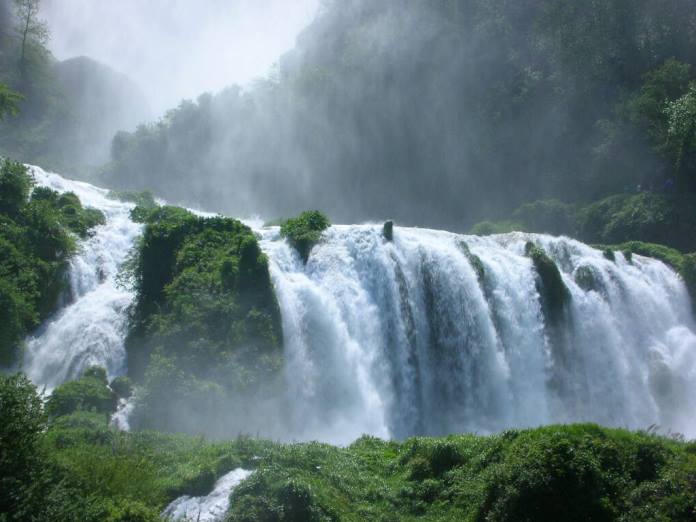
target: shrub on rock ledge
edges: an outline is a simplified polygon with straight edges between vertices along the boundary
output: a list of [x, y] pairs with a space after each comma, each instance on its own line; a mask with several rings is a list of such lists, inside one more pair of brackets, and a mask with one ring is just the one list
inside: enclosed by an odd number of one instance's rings
[[330, 226], [330, 222], [327, 216], [319, 211], [316, 210], [312, 211], [305, 211], [298, 216], [287, 220], [281, 227], [281, 236], [287, 238], [289, 242], [299, 253], [305, 263], [307, 262], [311, 249], [319, 240], [323, 231]]

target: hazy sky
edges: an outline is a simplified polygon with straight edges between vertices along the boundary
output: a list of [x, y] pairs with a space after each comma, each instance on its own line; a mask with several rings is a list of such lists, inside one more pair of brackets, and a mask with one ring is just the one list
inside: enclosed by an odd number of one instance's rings
[[243, 84], [266, 73], [282, 54], [293, 46], [296, 36], [311, 20], [318, 8], [319, 0], [43, 0], [43, 15], [52, 30], [50, 48], [59, 59], [85, 55], [101, 61], [130, 76], [143, 90], [154, 113], [158, 114], [174, 106], [183, 98], [194, 98], [204, 91], [215, 91], [233, 83]]

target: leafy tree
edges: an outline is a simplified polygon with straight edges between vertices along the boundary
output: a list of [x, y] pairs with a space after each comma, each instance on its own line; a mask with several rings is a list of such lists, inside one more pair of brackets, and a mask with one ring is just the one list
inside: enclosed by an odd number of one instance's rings
[[667, 117], [668, 125], [667, 130], [668, 146], [673, 158], [676, 170], [681, 180], [692, 189], [696, 189], [696, 83], [692, 83], [687, 93], [676, 100], [668, 104], [664, 111]]
[[46, 429], [46, 421], [41, 400], [34, 385], [22, 373], [10, 376], [0, 376], [0, 471], [0, 514], [10, 514], [10, 520], [21, 519], [21, 516], [15, 517], [35, 501], [34, 493], [42, 466], [42, 452], [40, 446], [41, 433]]
[[47, 43], [49, 36], [49, 32], [47, 24], [43, 21], [39, 19], [40, 0], [14, 0], [15, 6], [15, 12], [18, 23], [16, 31], [21, 40], [20, 55], [19, 64], [21, 77], [23, 81], [26, 74], [28, 60], [27, 55], [29, 48], [36, 47], [43, 48]]
[[6, 160], [3, 163], [0, 169], [0, 212], [12, 216], [16, 216], [20, 209], [27, 203], [30, 191], [33, 186], [33, 179], [28, 173], [26, 168], [22, 164]]

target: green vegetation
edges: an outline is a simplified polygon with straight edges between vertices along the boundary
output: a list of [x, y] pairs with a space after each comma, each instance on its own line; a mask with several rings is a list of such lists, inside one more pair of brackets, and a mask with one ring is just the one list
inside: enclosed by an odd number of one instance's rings
[[256, 472], [233, 491], [228, 521], [317, 520], [351, 520], [584, 521], [691, 521], [696, 511], [696, 445], [649, 434], [602, 428], [590, 424], [511, 430], [492, 436], [460, 435], [438, 438], [417, 437], [400, 442], [363, 437], [344, 449], [318, 443], [282, 444], [242, 437], [226, 442], [211, 442], [199, 437], [143, 432], [126, 433], [107, 427], [102, 416], [85, 410], [53, 418], [48, 425], [34, 387], [22, 376], [0, 377], [0, 462], [3, 470], [0, 506], [6, 520], [64, 520], [155, 521], [166, 504], [181, 495], [203, 495], [211, 491], [216, 479], [239, 466]]
[[16, 116], [19, 112], [18, 104], [24, 98], [20, 94], [9, 89], [7, 85], [0, 83], [0, 120], [4, 119], [8, 116]]
[[107, 159], [112, 138], [118, 129], [131, 127], [148, 114], [144, 98], [133, 84], [126, 78], [105, 66], [84, 57], [59, 61], [54, 58], [48, 48], [50, 34], [48, 26], [41, 18], [41, 0], [7, 0], [0, 7], [0, 119], [6, 116], [13, 116], [0, 123], [0, 154], [25, 162], [57, 170], [86, 175], [96, 172]]
[[109, 415], [116, 411], [117, 396], [109, 387], [105, 370], [99, 367], [94, 367], [86, 370], [80, 379], [64, 383], [55, 389], [46, 403], [46, 413], [51, 417], [66, 415], [78, 411], [89, 411]]
[[30, 172], [22, 164], [0, 159], [0, 367], [12, 365], [18, 358], [21, 340], [55, 310], [59, 295], [66, 287], [64, 276], [68, 260], [76, 248], [75, 235], [84, 237], [93, 226], [104, 223], [104, 217], [100, 211], [83, 207], [77, 197], [71, 193], [60, 194], [50, 189], [39, 187], [33, 188], [34, 182]]
[[280, 232], [282, 237], [287, 238], [290, 243], [298, 252], [305, 263], [307, 262], [312, 247], [320, 240], [322, 232], [331, 225], [328, 217], [316, 210], [314, 211], [306, 211], [294, 218], [287, 219], [282, 223]]
[[566, 304], [570, 298], [569, 292], [555, 263], [546, 253], [543, 248], [531, 242], [527, 242], [525, 246], [525, 255], [531, 259], [538, 276], [537, 283], [537, 289], [541, 298], [542, 307], [546, 316], [552, 324], [558, 324], [565, 309]]
[[[233, 88], [182, 103], [159, 121], [114, 138], [110, 163], [104, 169], [104, 181], [116, 187], [134, 189], [150, 188], [167, 199], [195, 203], [202, 200], [218, 211], [282, 216], [311, 205], [332, 210], [332, 217], [347, 222], [393, 217], [397, 222], [459, 231], [480, 220], [506, 218], [519, 205], [540, 199], [582, 204], [641, 189], [688, 195], [696, 191], [695, 58], [696, 37], [692, 0], [548, 0], [513, 2], [508, 0], [352, 1], [329, 0], [273, 76], [248, 89]], [[550, 223], [550, 232], [566, 227], [562, 219]]]
[[130, 378], [125, 376], [121, 376], [116, 378], [110, 383], [109, 387], [111, 388], [118, 398], [127, 398], [131, 396], [133, 392], [133, 384]]
[[[136, 424], [143, 427], [198, 433], [202, 428], [213, 434], [234, 432], [227, 423], [239, 423], [244, 409], [253, 410], [253, 399], [273, 394], [275, 381], [282, 363], [280, 316], [268, 269], [268, 263], [252, 231], [237, 220], [222, 217], [202, 218], [180, 208], [163, 206], [144, 212], [145, 229], [129, 264], [137, 294], [127, 346], [130, 377], [142, 384], [134, 417]], [[217, 414], [225, 411], [229, 416]]]
[[696, 250], [696, 237], [692, 232], [696, 227], [696, 201], [691, 195], [644, 192], [637, 194], [624, 194], [611, 196], [587, 205], [571, 205], [552, 200], [542, 200], [520, 206], [513, 214], [514, 221], [482, 222], [472, 228], [471, 233], [482, 235], [509, 232], [515, 230], [572, 236], [586, 242], [612, 244], [635, 240], [663, 244], [686, 252]]

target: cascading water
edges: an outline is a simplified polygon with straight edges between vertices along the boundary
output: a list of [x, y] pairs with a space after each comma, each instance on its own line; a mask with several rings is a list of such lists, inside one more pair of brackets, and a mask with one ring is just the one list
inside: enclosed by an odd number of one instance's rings
[[67, 180], [55, 174], [48, 173], [37, 167], [31, 167], [37, 184], [62, 192], [72, 191], [79, 197], [83, 205], [99, 209], [105, 214], [106, 224], [95, 228], [91, 237], [79, 243], [79, 251], [70, 262], [68, 303], [33, 336], [27, 340], [23, 369], [34, 382], [50, 390], [68, 379], [78, 377], [88, 366], [97, 365], [105, 367], [110, 378], [125, 373], [126, 359], [124, 345], [127, 317], [126, 310], [134, 298], [130, 291], [119, 286], [116, 279], [121, 265], [141, 230], [141, 226], [131, 221], [129, 214], [134, 205], [107, 198], [107, 191], [85, 183]]
[[[469, 431], [484, 432], [556, 422], [591, 421], [613, 426], [646, 428], [652, 424], [693, 436], [696, 432], [693, 414], [696, 398], [696, 332], [687, 291], [678, 276], [661, 262], [635, 255], [630, 263], [619, 252], [612, 262], [596, 250], [570, 239], [518, 233], [483, 238], [430, 230], [397, 228], [393, 243], [383, 240], [380, 226], [331, 226], [304, 266], [297, 253], [278, 237], [278, 229], [263, 231], [262, 247], [271, 260], [271, 270], [282, 312], [292, 431], [298, 437], [347, 442], [364, 433], [389, 437]], [[539, 243], [557, 264], [571, 296], [561, 323], [552, 329], [542, 312], [533, 264], [524, 254], [526, 241]], [[596, 281], [596, 289], [585, 291], [574, 281], [578, 273], [589, 272]], [[484, 274], [481, 281], [461, 241], [483, 262]]]
[[[635, 255], [630, 262], [617, 252], [615, 261], [606, 260], [600, 252], [570, 239], [518, 233], [483, 238], [422, 229], [396, 228], [392, 242], [383, 239], [380, 225], [332, 226], [313, 250], [306, 266], [275, 228], [255, 227], [266, 253], [281, 310], [284, 337], [287, 390], [283, 403], [283, 438], [348, 442], [365, 433], [388, 437], [470, 431], [483, 432], [555, 422], [592, 421], [614, 426], [644, 428], [653, 424], [696, 437], [696, 333], [689, 297], [681, 279], [661, 262]], [[105, 365], [111, 378], [125, 370], [124, 338], [131, 293], [115, 284], [118, 269], [141, 229], [128, 218], [132, 205], [108, 199], [104, 190], [33, 169], [38, 182], [60, 191], [74, 191], [85, 205], [101, 209], [108, 219], [81, 247], [70, 268], [72, 301], [28, 341], [24, 369], [36, 383], [52, 388], [92, 364]], [[524, 252], [527, 240], [540, 245], [556, 263], [571, 297], [557, 324], [550, 324], [541, 308], [535, 268]], [[471, 253], [481, 259], [482, 275], [472, 263]], [[590, 278], [592, 289], [575, 281]], [[119, 422], [127, 427], [127, 411]]]

